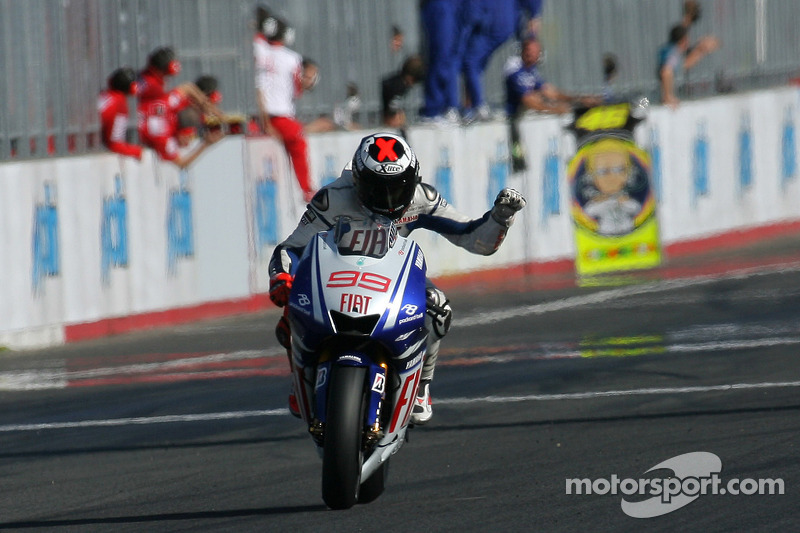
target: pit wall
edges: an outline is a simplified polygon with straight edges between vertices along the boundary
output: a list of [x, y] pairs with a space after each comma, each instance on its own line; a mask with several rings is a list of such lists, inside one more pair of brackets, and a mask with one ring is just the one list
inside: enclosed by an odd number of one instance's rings
[[[119, 332], [265, 308], [269, 306], [267, 265], [274, 246], [291, 232], [305, 209], [283, 148], [274, 139], [230, 137], [211, 148], [186, 172], [159, 161], [147, 150], [141, 162], [111, 154], [0, 164], [0, 302], [0, 346], [21, 349], [47, 346]], [[797, 156], [798, 89], [786, 88], [683, 103], [677, 110], [655, 107], [636, 131], [637, 143], [651, 154], [662, 242], [667, 248], [712, 243], [714, 237], [783, 227], [795, 228], [800, 217], [800, 185]], [[492, 122], [463, 127], [419, 126], [409, 129], [409, 140], [419, 157], [423, 179], [437, 187], [461, 212], [478, 218], [490, 207], [497, 192], [507, 185], [521, 190], [529, 201], [497, 254], [489, 257], [475, 256], [453, 246], [439, 236], [418, 232], [412, 235], [426, 252], [432, 278], [537, 263], [569, 263], [574, 254], [565, 168], [576, 146], [561, 117], [531, 117], [520, 124], [529, 170], [515, 174], [510, 173], [506, 123]], [[319, 134], [308, 139], [312, 176], [320, 187], [336, 178], [366, 131]]]

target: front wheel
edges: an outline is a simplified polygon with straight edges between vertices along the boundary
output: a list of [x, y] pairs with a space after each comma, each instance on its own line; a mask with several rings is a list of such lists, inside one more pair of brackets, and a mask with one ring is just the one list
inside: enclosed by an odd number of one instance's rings
[[358, 501], [361, 469], [363, 460], [362, 447], [362, 438], [365, 408], [364, 387], [366, 368], [334, 365], [331, 369], [323, 449], [322, 497], [330, 509], [348, 509]]

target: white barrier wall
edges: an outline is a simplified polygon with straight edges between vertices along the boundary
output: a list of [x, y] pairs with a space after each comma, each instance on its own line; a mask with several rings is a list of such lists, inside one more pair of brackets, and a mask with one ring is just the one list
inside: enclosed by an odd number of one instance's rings
[[663, 240], [670, 242], [798, 217], [800, 194], [797, 167], [798, 92], [795, 88], [730, 97], [722, 97], [684, 104], [676, 111], [661, 108], [652, 112], [647, 123], [637, 131], [639, 143], [653, 152], [653, 142], [661, 155], [660, 211]]
[[[64, 342], [64, 327], [262, 295], [268, 290], [267, 264], [275, 245], [293, 229], [305, 208], [283, 147], [274, 139], [231, 137], [212, 147], [185, 173], [147, 153], [141, 162], [111, 154], [0, 164], [0, 240], [3, 252], [0, 277], [0, 346], [27, 347]], [[637, 142], [653, 156], [653, 183], [659, 200], [662, 240], [667, 244], [800, 218], [800, 189], [797, 167], [798, 90], [788, 88], [683, 103], [677, 110], [656, 107], [636, 130]], [[510, 173], [506, 123], [494, 122], [466, 127], [414, 127], [408, 137], [419, 156], [423, 180], [432, 184], [463, 213], [478, 218], [489, 208], [497, 192], [507, 185], [522, 190], [529, 201], [500, 251], [492, 257], [475, 256], [455, 247], [437, 235], [414, 233], [427, 255], [431, 276], [570, 258], [574, 254], [565, 166], [576, 148], [573, 137], [563, 131], [563, 117], [540, 117], [523, 121], [521, 129], [529, 170], [518, 174]], [[320, 134], [309, 139], [312, 175], [320, 187], [336, 178], [366, 131]]]

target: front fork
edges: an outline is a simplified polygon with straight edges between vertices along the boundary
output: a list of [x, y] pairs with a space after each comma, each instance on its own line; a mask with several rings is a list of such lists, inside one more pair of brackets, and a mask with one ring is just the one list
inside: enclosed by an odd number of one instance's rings
[[[330, 381], [331, 369], [333, 365], [362, 366], [368, 369], [366, 385], [368, 394], [364, 422], [364, 436], [363, 445], [365, 449], [371, 447], [383, 437], [384, 433], [381, 427], [381, 411], [386, 398], [386, 390], [387, 368], [385, 364], [376, 364], [366, 357], [360, 356], [358, 362], [354, 361], [348, 353], [333, 361], [329, 360], [319, 363], [316, 368], [316, 376], [313, 395], [314, 399], [313, 417], [309, 425], [309, 431], [317, 444], [321, 446], [324, 441], [324, 430], [327, 413], [328, 389]], [[302, 370], [295, 371], [295, 380], [304, 377]]]

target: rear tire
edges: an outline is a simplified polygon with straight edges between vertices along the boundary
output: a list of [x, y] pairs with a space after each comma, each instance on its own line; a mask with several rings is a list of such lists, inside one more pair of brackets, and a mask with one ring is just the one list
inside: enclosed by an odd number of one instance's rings
[[361, 469], [363, 460], [362, 443], [365, 403], [364, 398], [364, 385], [366, 374], [366, 367], [334, 366], [331, 370], [323, 448], [322, 497], [330, 509], [348, 509], [358, 501]]

